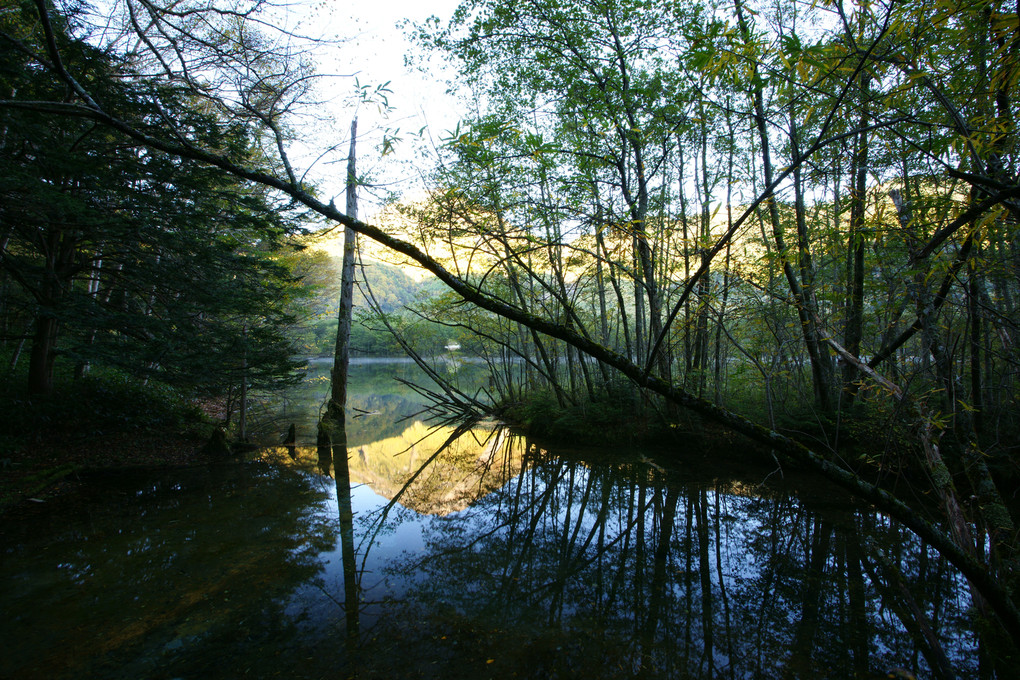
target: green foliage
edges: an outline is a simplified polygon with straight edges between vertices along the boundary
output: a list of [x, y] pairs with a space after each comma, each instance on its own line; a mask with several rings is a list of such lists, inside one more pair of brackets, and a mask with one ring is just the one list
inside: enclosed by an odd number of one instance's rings
[[[483, 1], [464, 4], [447, 27], [423, 25], [420, 42], [454, 59], [461, 82], [482, 105], [448, 137], [430, 205], [408, 211], [433, 242], [464, 244], [445, 264], [495, 297], [567, 327], [641, 364], [667, 308], [677, 303], [662, 345], [671, 352], [656, 368], [676, 384], [754, 417], [810, 431], [825, 446], [837, 446], [838, 414], [855, 400], [859, 375], [837, 362], [834, 339], [867, 362], [902, 334], [907, 343], [878, 361], [877, 372], [914, 396], [942, 389], [948, 427], [964, 437], [973, 423], [992, 416], [1000, 433], [1016, 428], [1019, 356], [1010, 329], [1016, 324], [1016, 128], [1010, 88], [1017, 78], [1014, 8], [995, 3], [970, 6], [923, 2], [847, 6], [652, 4], [632, 1], [544, 0], [523, 5]], [[527, 364], [517, 388], [553, 388], [559, 402], [587, 402], [600, 381], [583, 372], [571, 350], [490, 315], [441, 302], [419, 307], [427, 318], [479, 332], [487, 356], [517, 356]], [[953, 220], [995, 187], [1001, 202], [967, 224]], [[732, 250], [707, 251], [742, 214], [748, 218], [731, 238]], [[959, 265], [970, 258], [975, 286], [961, 280]], [[783, 176], [771, 196], [762, 191], [765, 178]], [[708, 271], [696, 287], [686, 288], [699, 265]], [[771, 199], [744, 213], [745, 204], [754, 197]], [[931, 318], [917, 318], [932, 303], [941, 305]], [[975, 332], [986, 345], [965, 345]]]
[[[109, 129], [74, 118], [56, 118], [16, 109], [1, 109], [0, 126], [5, 131], [0, 146], [0, 222], [7, 225], [0, 262], [6, 283], [0, 303], [7, 326], [31, 339], [29, 380], [34, 392], [48, 392], [57, 357], [80, 367], [107, 366], [198, 394], [219, 394], [244, 380], [257, 387], [286, 381], [295, 366], [284, 330], [292, 321], [284, 308], [301, 290], [278, 256], [299, 215], [270, 194], [206, 166], [141, 147]], [[142, 94], [118, 60], [62, 33], [66, 64], [89, 74], [89, 86], [108, 101], [144, 118], [156, 112], [180, 114], [207, 142], [238, 153], [254, 153], [256, 146], [250, 131], [226, 124], [172, 87]], [[37, 100], [51, 97], [62, 88], [37, 72], [25, 55], [5, 49], [0, 81], [7, 89]], [[24, 40], [40, 39], [29, 30]]]
[[73, 380], [70, 370], [59, 371], [56, 380], [60, 388], [50, 395], [28, 395], [21, 385], [25, 384], [11, 379], [25, 375], [10, 376], [0, 384], [0, 408], [6, 413], [18, 413], [18, 418], [6, 418], [0, 433], [11, 448], [24, 445], [36, 436], [42, 435], [74, 441], [87, 441], [106, 436], [128, 432], [183, 432], [201, 423], [204, 418], [200, 410], [176, 390], [156, 384], [146, 384], [115, 370], [95, 370], [86, 377]]

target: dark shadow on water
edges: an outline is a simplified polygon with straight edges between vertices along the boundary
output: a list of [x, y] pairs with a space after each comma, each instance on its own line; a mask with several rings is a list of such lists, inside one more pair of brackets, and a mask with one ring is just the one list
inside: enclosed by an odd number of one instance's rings
[[0, 631], [5, 649], [0, 658], [0, 677], [46, 678], [67, 677], [226, 677], [253, 668], [286, 670], [275, 660], [303, 655], [312, 649], [299, 622], [287, 612], [287, 598], [299, 585], [314, 579], [323, 571], [319, 556], [336, 542], [335, 524], [322, 515], [330, 496], [301, 473], [265, 464], [233, 464], [190, 469], [137, 471], [97, 474], [83, 480], [78, 493], [37, 506], [13, 523], [3, 522], [3, 565], [0, 569]]

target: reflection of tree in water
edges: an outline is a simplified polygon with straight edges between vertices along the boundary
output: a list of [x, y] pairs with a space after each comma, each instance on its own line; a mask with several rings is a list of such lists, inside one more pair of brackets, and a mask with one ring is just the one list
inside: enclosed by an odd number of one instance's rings
[[421, 410], [421, 403], [405, 396], [391, 394], [353, 395], [349, 400], [352, 410], [359, 416], [348, 419], [348, 440], [349, 446], [365, 445], [396, 436], [400, 436], [414, 419], [409, 417]]
[[504, 428], [429, 426], [416, 421], [397, 437], [375, 442], [368, 446], [351, 446], [351, 478], [356, 482], [368, 483], [377, 493], [421, 514], [444, 515], [464, 509], [481, 497], [499, 488], [520, 472], [521, 456], [505, 446], [508, 431]]
[[366, 568], [373, 545], [405, 522], [424, 527], [426, 550], [391, 560], [368, 580], [374, 585], [385, 575], [402, 584], [397, 601], [378, 608], [390, 591], [377, 585], [366, 586], [360, 606], [371, 612], [361, 634], [363, 677], [402, 676], [409, 670], [393, 659], [413, 658], [451, 677], [534, 677], [558, 674], [597, 677], [867, 677], [903, 665], [935, 679], [976, 671], [976, 655], [966, 631], [967, 593], [946, 563], [900, 526], [822, 494], [819, 501], [728, 479], [684, 475], [641, 462], [553, 457], [505, 429], [473, 430], [414, 425], [399, 437], [349, 449], [351, 482], [369, 484], [392, 501], [377, 511], [359, 514], [352, 523], [359, 573]]
[[[363, 444], [352, 444], [348, 438], [348, 471], [352, 485], [367, 484], [376, 493], [420, 514], [443, 515], [464, 509], [479, 498], [499, 488], [519, 473], [521, 468], [521, 451], [514, 453], [506, 445], [508, 430], [502, 427], [476, 425], [461, 427], [451, 424], [428, 425], [420, 421], [406, 421], [397, 435]], [[291, 457], [283, 446], [264, 451], [264, 458], [285, 465], [292, 465], [308, 470], [329, 471], [332, 460], [324, 467], [317, 449], [299, 446]]]
[[[8, 646], [0, 663], [0, 675], [26, 674], [33, 677], [93, 676], [144, 677], [224, 677], [233, 672], [224, 667], [246, 657], [259, 658], [266, 669], [284, 657], [265, 654], [263, 648], [297, 649], [303, 644], [294, 621], [284, 613], [286, 597], [297, 585], [314, 577], [321, 567], [316, 557], [335, 543], [335, 524], [322, 515], [328, 495], [306, 475], [262, 465], [213, 467], [168, 473], [139, 490], [132, 475], [98, 481], [86, 491], [103, 495], [102, 503], [83, 497], [59, 514], [66, 522], [39, 535], [46, 547], [33, 547], [33, 536], [5, 535], [7, 568], [33, 577], [19, 578], [17, 599], [4, 595], [8, 610], [1, 628], [3, 640], [25, 639], [25, 630], [32, 631], [32, 644]], [[5, 629], [11, 623], [20, 634]]]
[[[917, 667], [926, 678], [976, 671], [973, 651], [963, 628], [968, 596], [945, 562], [904, 529], [851, 508], [818, 508], [785, 493], [757, 494], [737, 482], [685, 483], [674, 474], [640, 464], [610, 465], [547, 457], [519, 438], [507, 437], [506, 450], [527, 449], [523, 474], [464, 510], [428, 524], [426, 557], [410, 556], [390, 569], [417, 583], [406, 603], [418, 621], [431, 620], [437, 628], [459, 620], [479, 635], [480, 652], [520, 671], [521, 659], [542, 656], [541, 671], [609, 677], [639, 673], [645, 677], [867, 677], [895, 666]], [[551, 640], [557, 642], [555, 654], [542, 654]], [[486, 631], [499, 631], [486, 649]]]
[[[347, 437], [349, 446], [359, 446], [400, 435], [414, 419], [409, 417], [422, 411], [426, 404], [424, 397], [400, 381], [405, 380], [435, 389], [434, 383], [412, 363], [387, 361], [367, 363], [354, 360], [350, 368], [350, 380], [348, 384], [348, 400]], [[330, 363], [318, 361], [309, 365], [305, 378], [299, 387], [288, 391], [285, 403], [276, 403], [273, 407], [273, 419], [279, 422], [281, 433], [292, 421], [298, 424], [298, 442], [310, 446], [314, 441], [321, 406], [329, 389], [329, 375]], [[471, 394], [486, 383], [485, 366], [466, 363], [457, 373], [455, 382]]]

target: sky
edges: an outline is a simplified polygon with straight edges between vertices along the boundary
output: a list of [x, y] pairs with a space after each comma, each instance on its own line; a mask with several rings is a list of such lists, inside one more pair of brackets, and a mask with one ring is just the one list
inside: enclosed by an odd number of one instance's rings
[[[428, 126], [426, 133], [438, 138], [455, 127], [458, 119], [456, 102], [453, 96], [446, 94], [448, 74], [436, 59], [427, 73], [405, 63], [405, 55], [421, 55], [397, 24], [406, 19], [418, 24], [434, 14], [445, 27], [460, 0], [364, 0], [355, 3], [308, 0], [298, 0], [288, 18], [299, 32], [336, 40], [340, 43], [317, 49], [315, 56], [320, 74], [335, 74], [323, 80], [328, 86], [330, 102], [322, 112], [334, 118], [336, 127], [332, 130], [318, 122], [309, 126], [303, 164], [307, 166], [326, 148], [334, 144], [340, 147], [333, 157], [315, 162], [310, 176], [318, 182], [325, 195], [337, 195], [336, 204], [341, 205], [351, 117], [358, 116], [358, 173], [368, 172], [381, 186], [375, 191], [367, 189], [359, 193], [359, 218], [370, 222], [381, 205], [379, 198], [387, 189], [408, 194], [421, 185], [420, 168], [414, 167], [414, 140], [409, 136]], [[355, 78], [359, 84], [373, 88], [389, 82], [387, 98], [392, 110], [384, 115], [378, 106], [364, 105], [354, 108], [345, 99], [353, 90]], [[379, 147], [385, 130], [397, 131], [402, 139], [391, 153], [382, 159]]]

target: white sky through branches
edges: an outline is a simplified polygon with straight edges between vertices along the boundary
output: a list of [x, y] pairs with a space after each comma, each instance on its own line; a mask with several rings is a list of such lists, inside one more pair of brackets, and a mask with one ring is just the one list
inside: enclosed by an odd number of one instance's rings
[[[454, 97], [446, 94], [447, 85], [438, 60], [424, 70], [414, 65], [421, 61], [421, 48], [414, 46], [398, 23], [420, 24], [434, 14], [445, 27], [460, 0], [371, 0], [353, 3], [304, 1], [291, 7], [287, 20], [293, 31], [335, 42], [316, 49], [314, 56], [327, 96], [319, 114], [333, 120], [334, 127], [324, 126], [321, 120], [310, 124], [302, 153], [310, 164], [325, 149], [335, 144], [335, 152], [317, 161], [308, 176], [318, 185], [323, 196], [336, 196], [337, 206], [341, 205], [351, 117], [358, 115], [358, 172], [375, 185], [359, 192], [361, 219], [371, 220], [385, 192], [411, 193], [421, 182], [414, 160], [415, 136], [425, 127], [424, 136], [437, 139], [456, 126], [458, 118]], [[389, 82], [386, 97], [392, 109], [384, 114], [379, 105], [351, 103], [356, 83], [369, 91]], [[382, 157], [382, 139], [387, 134], [398, 139], [391, 152]], [[413, 65], [405, 63], [405, 56], [412, 56]]]

